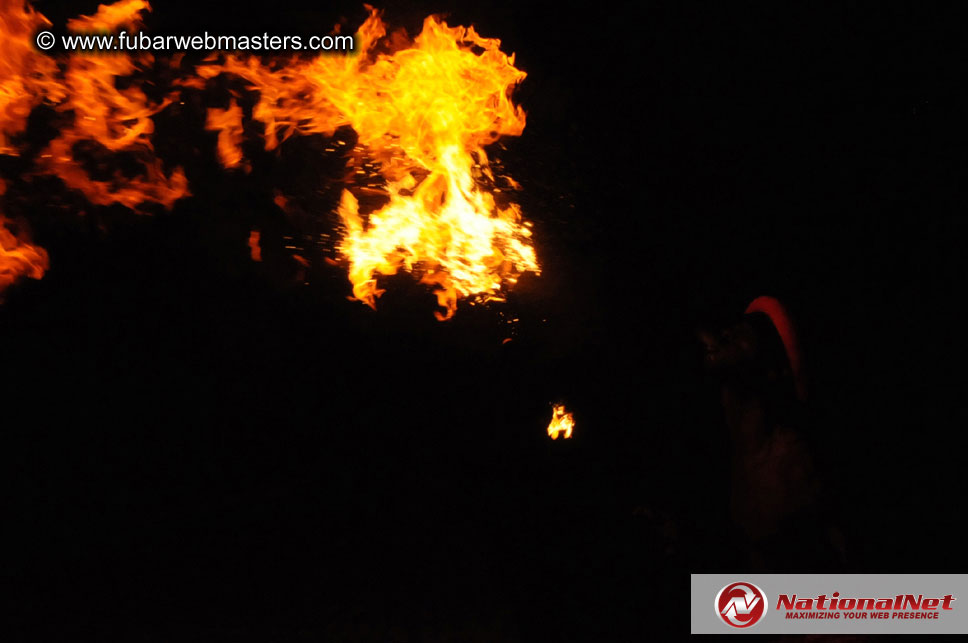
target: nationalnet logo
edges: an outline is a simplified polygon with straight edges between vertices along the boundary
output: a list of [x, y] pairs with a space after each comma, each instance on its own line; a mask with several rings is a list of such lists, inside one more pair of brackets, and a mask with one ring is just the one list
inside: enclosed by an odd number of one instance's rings
[[715, 605], [716, 612], [723, 621], [732, 627], [741, 628], [747, 628], [751, 627], [761, 620], [768, 610], [768, 600], [764, 592], [756, 585], [746, 582], [735, 582], [722, 588], [716, 596]]
[[783, 610], [786, 619], [855, 619], [859, 620], [874, 619], [904, 619], [937, 620], [941, 611], [954, 609], [951, 603], [957, 599], [951, 594], [938, 597], [926, 597], [922, 594], [897, 594], [891, 597], [842, 597], [840, 593], [835, 591], [829, 595], [823, 594], [807, 597], [783, 594], [778, 597], [777, 610]]
[[962, 609], [963, 598], [968, 594], [968, 574], [782, 574], [745, 572], [740, 574], [690, 574], [690, 631], [694, 634], [831, 634], [842, 635], [865, 634], [968, 634], [968, 609]]

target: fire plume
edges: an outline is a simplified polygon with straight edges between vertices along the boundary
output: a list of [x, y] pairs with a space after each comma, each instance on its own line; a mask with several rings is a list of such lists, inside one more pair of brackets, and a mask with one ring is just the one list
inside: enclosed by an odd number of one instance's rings
[[[343, 190], [337, 211], [344, 231], [337, 248], [347, 264], [354, 297], [374, 308], [381, 293], [380, 278], [405, 270], [433, 288], [444, 320], [454, 315], [459, 298], [475, 302], [501, 300], [524, 272], [539, 272], [529, 224], [509, 196], [518, 184], [493, 170], [486, 148], [503, 137], [522, 134], [526, 115], [511, 95], [527, 74], [515, 67], [515, 55], [502, 52], [499, 39], [481, 37], [473, 27], [450, 26], [435, 16], [428, 17], [416, 38], [388, 32], [379, 12], [373, 8], [354, 36], [355, 52], [284, 60], [228, 55], [219, 63], [215, 57], [196, 67], [197, 77], [175, 79], [171, 92], [148, 98], [140, 75], [154, 64], [153, 56], [143, 51], [62, 54], [56, 58], [39, 53], [33, 41], [37, 30], [51, 23], [21, 0], [0, 0], [0, 154], [19, 154], [17, 135], [24, 131], [31, 109], [44, 102], [70, 120], [35, 158], [29, 175], [52, 174], [96, 205], [121, 204], [136, 211], [151, 202], [168, 208], [190, 192], [182, 168], [167, 169], [153, 148], [154, 117], [176, 99], [178, 90], [203, 87], [205, 80], [226, 72], [240, 77], [260, 93], [250, 118], [264, 124], [265, 148], [271, 150], [293, 134], [334, 134], [338, 128], [353, 128], [358, 144], [349, 157], [357, 175], [367, 174], [362, 167], [376, 168], [369, 185]], [[146, 0], [122, 0], [67, 22], [67, 29], [78, 34], [141, 28], [143, 14], [152, 9]], [[218, 154], [223, 166], [248, 168], [242, 153], [245, 114], [233, 98], [227, 109], [209, 109], [205, 127], [218, 133]], [[358, 195], [371, 197], [362, 206]]]
[[[153, 116], [170, 104], [170, 97], [153, 104], [136, 82], [124, 89], [117, 88], [116, 78], [130, 76], [153, 61], [151, 54], [78, 54], [70, 55], [63, 78], [67, 99], [57, 105], [58, 111], [74, 113], [74, 122], [56, 137], [41, 156], [40, 171], [58, 176], [69, 187], [81, 191], [90, 202], [99, 205], [119, 203], [135, 210], [144, 202], [157, 202], [170, 209], [176, 200], [189, 195], [187, 178], [179, 167], [166, 174], [161, 160], [155, 156], [151, 136], [154, 130]], [[68, 29], [76, 32], [115, 31], [123, 27], [133, 29], [141, 25], [142, 13], [151, 9], [144, 0], [123, 0], [112, 5], [100, 5], [94, 16], [84, 16], [68, 21]], [[136, 159], [142, 170], [139, 176], [127, 176], [116, 170], [110, 180], [94, 179], [74, 157], [74, 146], [81, 141], [93, 141], [111, 153], [126, 152]]]
[[[168, 105], [171, 99], [152, 103], [134, 80], [124, 89], [117, 88], [117, 78], [130, 76], [153, 61], [149, 54], [130, 55], [122, 53], [70, 54], [62, 64], [38, 51], [34, 43], [35, 32], [51, 23], [22, 0], [0, 0], [0, 154], [17, 155], [19, 151], [12, 138], [24, 129], [31, 110], [45, 101], [57, 110], [73, 116], [73, 122], [62, 130], [38, 157], [34, 173], [57, 175], [68, 187], [81, 191], [91, 203], [104, 206], [117, 202], [136, 210], [144, 202], [157, 202], [169, 209], [178, 198], [189, 195], [186, 177], [179, 167], [168, 173], [155, 155], [151, 139], [154, 128], [152, 117]], [[67, 22], [68, 29], [75, 32], [112, 32], [124, 27], [132, 29], [140, 25], [142, 12], [151, 10], [145, 0], [122, 0], [112, 5], [100, 5], [95, 15], [78, 17]], [[135, 177], [115, 170], [110, 178], [93, 178], [75, 155], [77, 143], [91, 143], [104, 149], [107, 155], [123, 152], [133, 157], [143, 170]]]
[[[18, 156], [23, 148], [17, 138], [25, 129], [32, 110], [44, 102], [72, 119], [34, 160], [34, 167], [25, 175], [52, 174], [61, 179], [67, 187], [81, 191], [92, 204], [103, 205], [119, 203], [136, 210], [145, 202], [157, 202], [169, 209], [178, 198], [189, 195], [186, 177], [179, 167], [168, 173], [155, 155], [151, 139], [154, 128], [152, 117], [170, 103], [170, 98], [155, 103], [148, 99], [136, 80], [119, 89], [117, 79], [132, 75], [152, 62], [150, 55], [104, 54], [70, 54], [59, 60], [38, 51], [33, 38], [40, 29], [52, 26], [49, 20], [22, 0], [0, 0], [0, 155]], [[29, 243], [13, 223], [0, 215], [0, 292], [20, 276], [40, 278], [49, 265], [46, 251]], [[112, 5], [100, 5], [95, 14], [68, 20], [67, 29], [77, 32], [105, 32], [140, 26], [142, 12], [151, 10], [145, 0], [122, 0]], [[107, 169], [94, 178], [76, 154], [79, 143], [101, 149], [97, 159], [109, 161]], [[110, 171], [110, 157], [117, 153], [127, 154], [142, 172]]]
[[454, 315], [459, 297], [479, 301], [501, 300], [504, 289], [516, 282], [523, 271], [539, 272], [530, 232], [517, 203], [497, 204], [493, 189], [496, 180], [484, 147], [507, 135], [520, 135], [525, 125], [525, 112], [511, 100], [511, 92], [526, 76], [514, 66], [514, 56], [501, 52], [499, 39], [480, 37], [473, 28], [453, 27], [433, 16], [427, 18], [419, 35], [411, 41], [389, 36], [378, 11], [373, 10], [356, 35], [357, 54], [343, 56], [325, 55], [280, 66], [266, 66], [255, 58], [229, 58], [221, 65], [198, 69], [208, 77], [224, 72], [240, 75], [261, 92], [252, 117], [265, 124], [267, 150], [294, 133], [334, 133], [340, 126], [350, 126], [357, 133], [361, 153], [378, 163], [384, 204], [370, 213], [361, 213], [359, 201], [349, 189], [343, 192], [338, 211], [345, 230], [338, 249], [348, 262], [354, 297], [372, 307], [383, 292], [377, 278], [404, 270], [416, 274], [423, 283], [434, 286], [443, 321]]
[[567, 412], [564, 405], [554, 405], [552, 418], [547, 430], [550, 437], [555, 441], [560, 435], [566, 439], [571, 438], [575, 424], [572, 413]]

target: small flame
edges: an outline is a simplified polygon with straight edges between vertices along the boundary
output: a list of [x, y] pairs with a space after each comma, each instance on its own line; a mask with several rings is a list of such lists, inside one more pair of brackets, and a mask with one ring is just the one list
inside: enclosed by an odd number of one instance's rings
[[558, 438], [560, 433], [564, 439], [571, 438], [575, 423], [572, 413], [567, 412], [564, 405], [554, 405], [552, 419], [548, 426], [548, 435], [554, 440]]
[[262, 260], [260, 240], [261, 234], [259, 230], [251, 229], [248, 241], [248, 246], [250, 250], [250, 256], [252, 261], [257, 262], [261, 262]]
[[28, 277], [34, 279], [41, 279], [49, 265], [47, 252], [42, 248], [30, 244], [20, 235], [15, 235], [9, 228], [12, 224], [0, 214], [0, 295], [8, 287], [21, 277]]
[[218, 132], [217, 150], [221, 164], [227, 168], [239, 167], [243, 159], [241, 147], [243, 137], [242, 108], [232, 99], [228, 108], [224, 110], [214, 108], [210, 108], [207, 113], [206, 129]]
[[[16, 227], [0, 213], [0, 298], [6, 289], [21, 277], [36, 279], [41, 279], [49, 265], [47, 252], [42, 248], [30, 244], [23, 233], [15, 234]], [[6, 184], [0, 180], [0, 196], [4, 195], [6, 188]]]
[[133, 19], [140, 23], [140, 11], [151, 11], [150, 4], [144, 0], [120, 0], [110, 5], [101, 4], [97, 8], [97, 12], [91, 16], [82, 16], [68, 20], [67, 25], [68, 29], [74, 32], [114, 32], [123, 26], [136, 26]]

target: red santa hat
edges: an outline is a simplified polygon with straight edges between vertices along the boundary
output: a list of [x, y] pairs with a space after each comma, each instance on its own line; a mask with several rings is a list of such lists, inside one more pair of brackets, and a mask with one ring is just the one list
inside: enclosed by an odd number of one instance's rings
[[806, 386], [802, 366], [800, 348], [794, 324], [791, 317], [784, 306], [777, 299], [767, 296], [761, 296], [753, 300], [746, 309], [745, 314], [760, 313], [764, 314], [769, 318], [777, 332], [784, 348], [793, 379], [797, 398], [802, 402], [806, 400]]

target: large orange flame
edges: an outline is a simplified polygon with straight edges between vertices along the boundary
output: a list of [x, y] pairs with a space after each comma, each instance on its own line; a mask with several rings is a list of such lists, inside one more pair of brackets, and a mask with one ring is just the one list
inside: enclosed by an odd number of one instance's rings
[[[70, 187], [79, 190], [94, 204], [103, 205], [118, 203], [134, 209], [146, 202], [157, 202], [170, 209], [175, 201], [189, 194], [187, 180], [180, 167], [167, 174], [160, 159], [154, 155], [151, 137], [155, 127], [151, 117], [169, 105], [171, 98], [156, 104], [150, 101], [136, 82], [124, 89], [117, 88], [115, 79], [130, 75], [153, 61], [150, 54], [131, 55], [107, 53], [77, 54], [70, 55], [64, 77], [67, 99], [57, 106], [57, 110], [73, 112], [75, 122], [52, 141], [41, 157], [40, 170], [55, 174]], [[129, 152], [142, 164], [143, 174], [132, 177], [116, 172], [110, 181], [93, 179], [74, 158], [73, 147], [78, 141], [95, 141], [111, 152]], [[151, 8], [145, 0], [122, 0], [112, 5], [101, 5], [94, 16], [84, 16], [68, 21], [68, 29], [77, 32], [105, 31], [114, 32], [123, 27], [133, 29], [141, 25], [141, 13]]]
[[[72, 114], [74, 122], [61, 130], [38, 157], [33, 173], [57, 175], [68, 187], [81, 191], [91, 203], [102, 205], [120, 203], [136, 210], [145, 202], [158, 202], [169, 209], [178, 198], [188, 195], [187, 181], [180, 167], [167, 173], [153, 151], [151, 137], [154, 127], [152, 118], [171, 101], [152, 103], [134, 81], [126, 89], [119, 89], [116, 82], [119, 77], [128, 76], [152, 61], [149, 55], [130, 56], [125, 54], [70, 54], [64, 63], [37, 50], [34, 40], [36, 33], [51, 23], [22, 0], [0, 0], [0, 155], [16, 155], [20, 153], [16, 138], [25, 128], [32, 109], [45, 101], [61, 112]], [[28, 243], [23, 236], [12, 232], [13, 224], [0, 216], [0, 291], [21, 275], [40, 279], [48, 264], [46, 252]], [[140, 25], [141, 13], [151, 8], [145, 0], [122, 0], [112, 5], [101, 5], [95, 14], [70, 20], [67, 28], [79, 32], [111, 32]], [[110, 180], [92, 178], [75, 155], [75, 144], [88, 141], [98, 144], [109, 153], [124, 152], [141, 163], [143, 171], [136, 177], [116, 171]]]
[[[70, 54], [63, 70], [59, 70], [56, 60], [39, 52], [34, 43], [35, 32], [50, 22], [21, 0], [0, 0], [0, 154], [16, 155], [19, 151], [10, 138], [24, 129], [31, 108], [47, 100], [60, 111], [73, 114], [73, 123], [62, 130], [41, 154], [35, 172], [58, 175], [68, 187], [79, 190], [95, 205], [118, 203], [135, 208], [146, 202], [156, 202], [170, 208], [177, 199], [189, 194], [186, 179], [180, 167], [167, 174], [154, 152], [150, 137], [155, 126], [151, 118], [169, 104], [170, 99], [157, 104], [149, 100], [136, 81], [124, 89], [118, 89], [116, 79], [129, 76], [153, 60], [147, 53], [134, 56], [121, 53]], [[132, 177], [116, 171], [110, 180], [99, 180], [91, 177], [74, 155], [74, 145], [82, 141], [93, 141], [111, 152], [125, 152], [136, 158], [143, 168], [141, 175]], [[140, 25], [142, 12], [151, 9], [145, 0], [123, 0], [112, 5], [101, 5], [93, 16], [84, 16], [68, 21], [68, 29], [77, 32], [113, 32], [123, 27], [134, 28]]]
[[[200, 65], [197, 72], [203, 80], [225, 72], [239, 75], [261, 93], [251, 117], [265, 125], [265, 147], [271, 150], [291, 134], [332, 133], [347, 125], [359, 135], [353, 161], [379, 168], [379, 182], [368, 189], [382, 197], [381, 206], [362, 212], [355, 193], [344, 190], [338, 210], [345, 231], [338, 248], [347, 261], [354, 297], [373, 307], [382, 292], [377, 279], [406, 269], [434, 288], [445, 320], [454, 314], [459, 297], [478, 301], [500, 300], [524, 271], [539, 272], [529, 227], [516, 203], [494, 198], [499, 186], [484, 148], [504, 136], [523, 133], [525, 112], [511, 100], [511, 92], [525, 77], [495, 39], [482, 37], [472, 28], [452, 27], [435, 17], [426, 18], [421, 33], [411, 41], [397, 33], [390, 37], [378, 11], [372, 9], [355, 36], [357, 53], [263, 63], [259, 58], [227, 56], [225, 63]], [[0, 154], [17, 154], [14, 137], [25, 128], [30, 109], [44, 101], [74, 118], [37, 158], [35, 172], [55, 175], [96, 205], [119, 203], [136, 210], [149, 201], [169, 207], [190, 192], [181, 168], [167, 171], [153, 149], [154, 117], [173, 100], [174, 94], [155, 102], [146, 96], [135, 74], [154, 62], [148, 53], [71, 53], [60, 63], [36, 51], [32, 36], [49, 21], [18, 0], [0, 0]], [[109, 32], [140, 27], [143, 13], [152, 9], [146, 0], [122, 0], [67, 23], [74, 32]], [[209, 110], [207, 127], [219, 132], [218, 156], [227, 168], [242, 165], [243, 114], [234, 100], [227, 110]], [[90, 164], [77, 158], [81, 142], [92, 142], [108, 155], [122, 152], [141, 166], [135, 176], [105, 168], [92, 177]], [[183, 79], [175, 86], [199, 86], [197, 82]], [[119, 88], [118, 78], [130, 78]]]
[[[451, 27], [433, 16], [426, 19], [421, 33], [410, 43], [388, 38], [379, 12], [373, 10], [356, 35], [357, 55], [321, 55], [310, 61], [294, 61], [282, 66], [265, 66], [256, 58], [228, 58], [224, 64], [199, 68], [205, 77], [227, 72], [242, 76], [262, 93], [252, 116], [265, 124], [267, 150], [294, 133], [333, 133], [340, 125], [353, 127], [366, 154], [378, 163], [386, 205], [368, 215], [360, 212], [358, 199], [346, 189], [338, 210], [346, 231], [338, 248], [348, 261], [354, 296], [372, 307], [381, 293], [377, 276], [395, 274], [400, 268], [418, 274], [423, 282], [435, 286], [439, 305], [446, 309], [439, 319], [452, 317], [460, 296], [482, 301], [502, 299], [503, 288], [514, 284], [523, 271], [539, 271], [529, 228], [516, 204], [498, 205], [490, 188], [495, 180], [484, 147], [505, 135], [520, 135], [525, 125], [524, 111], [511, 100], [511, 91], [526, 75], [514, 66], [514, 56], [501, 53], [499, 40], [479, 36], [473, 28]], [[378, 48], [389, 48], [393, 41], [393, 53], [378, 53]], [[236, 158], [223, 152], [223, 161]]]
[[[35, 31], [49, 24], [46, 18], [18, 0], [0, 0], [0, 154], [11, 155], [18, 151], [11, 139], [24, 129], [31, 110], [46, 98], [57, 100], [64, 96], [57, 85], [46, 80], [56, 71], [56, 63], [37, 51], [33, 41]], [[45, 250], [29, 243], [22, 232], [0, 212], [0, 294], [21, 277], [41, 278], [48, 266], [48, 258]], [[6, 185], [0, 180], [0, 196], [5, 193]]]

